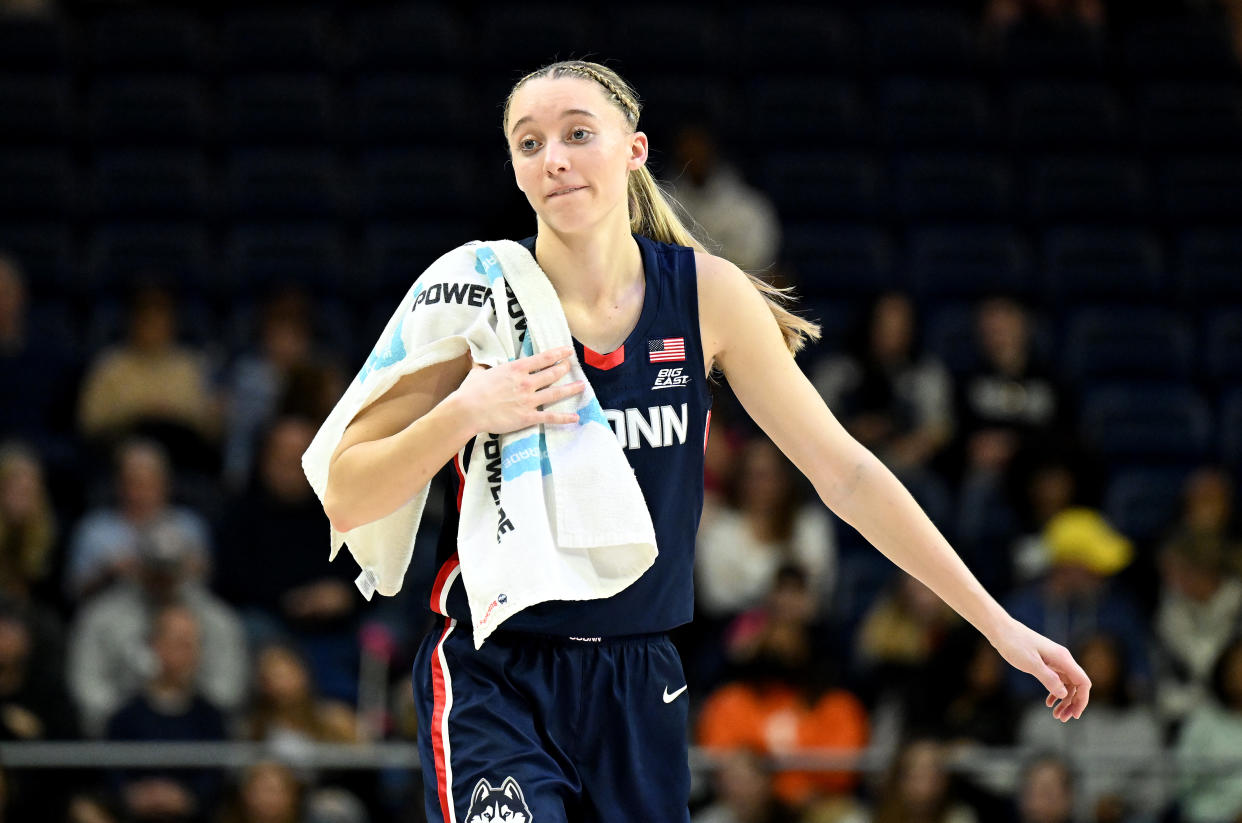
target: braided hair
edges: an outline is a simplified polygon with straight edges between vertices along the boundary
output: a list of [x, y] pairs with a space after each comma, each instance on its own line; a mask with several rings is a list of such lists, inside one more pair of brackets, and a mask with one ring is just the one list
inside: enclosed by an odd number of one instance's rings
[[[627, 184], [630, 230], [659, 242], [685, 246], [707, 253], [707, 249], [686, 226], [679, 214], [685, 211], [657, 182], [646, 165], [629, 172]], [[581, 60], [567, 60], [549, 64], [529, 73], [516, 82], [505, 101], [501, 128], [507, 135], [512, 101], [518, 90], [529, 81], [541, 78], [577, 77], [595, 82], [607, 92], [608, 98], [622, 113], [631, 132], [637, 131], [641, 110], [641, 102], [635, 90], [615, 71], [599, 63]], [[777, 287], [748, 271], [748, 278], [765, 299], [780, 327], [789, 351], [796, 354], [806, 342], [818, 340], [820, 336], [819, 326], [785, 308], [793, 299], [789, 289]]]

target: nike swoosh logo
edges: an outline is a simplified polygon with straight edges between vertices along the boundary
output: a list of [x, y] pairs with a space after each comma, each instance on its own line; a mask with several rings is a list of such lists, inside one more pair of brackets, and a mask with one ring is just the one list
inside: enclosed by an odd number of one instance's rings
[[667, 704], [672, 702], [688, 688], [688, 685], [683, 685], [681, 688], [670, 694], [666, 685], [663, 695], [663, 701]]

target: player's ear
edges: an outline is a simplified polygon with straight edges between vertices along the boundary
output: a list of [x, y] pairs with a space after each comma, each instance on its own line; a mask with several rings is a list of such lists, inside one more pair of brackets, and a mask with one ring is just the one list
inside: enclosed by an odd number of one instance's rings
[[630, 152], [627, 161], [627, 166], [629, 170], [635, 170], [645, 165], [648, 158], [649, 150], [648, 139], [644, 132], [637, 131], [629, 135], [630, 142], [629, 147]]
[[516, 799], [525, 804], [524, 798], [520, 786], [512, 776], [507, 776], [502, 784], [501, 789], [503, 794], [511, 799]]
[[473, 791], [471, 801], [471, 807], [476, 806], [490, 787], [487, 783], [485, 778], [480, 778]]

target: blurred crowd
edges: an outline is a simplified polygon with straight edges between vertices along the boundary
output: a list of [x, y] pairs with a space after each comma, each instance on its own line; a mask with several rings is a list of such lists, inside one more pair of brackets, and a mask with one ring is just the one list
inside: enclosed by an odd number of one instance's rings
[[[952, 338], [963, 354], [949, 363], [928, 341], [926, 306], [908, 291], [876, 293], [799, 362], [838, 420], [901, 478], [976, 574], [1014, 616], [1071, 648], [1095, 684], [1085, 717], [1064, 727], [1052, 718], [1036, 681], [1011, 671], [986, 641], [919, 583], [901, 573], [826, 509], [790, 463], [747, 419], [723, 384], [718, 387], [707, 450], [707, 498], [696, 550], [696, 621], [674, 633], [688, 671], [693, 738], [717, 763], [695, 787], [694, 823], [1239, 823], [1242, 819], [1242, 527], [1236, 476], [1222, 460], [1179, 466], [1167, 498], [1121, 523], [1105, 498], [1113, 466], [1087, 442], [1078, 378], [1050, 353], [1048, 308], [1004, 289], [973, 299]], [[300, 457], [364, 356], [375, 332], [293, 278], [220, 308], [179, 287], [177, 274], [153, 269], [124, 272], [125, 288], [77, 313], [39, 297], [21, 257], [0, 250], [0, 611], [0, 741], [250, 741], [265, 744], [272, 759], [245, 769], [6, 769], [0, 779], [0, 819], [88, 823], [345, 823], [422, 819], [421, 777], [407, 772], [316, 769], [309, 754], [315, 744], [415, 739], [409, 668], [429, 615], [408, 597], [363, 602], [348, 555], [328, 563], [328, 523], [301, 470]], [[782, 259], [782, 223], [762, 184], [731, 163], [710, 126], [689, 123], [670, 142], [670, 188], [719, 254], [804, 291], [806, 274]], [[1144, 5], [1089, 0], [995, 0], [968, 4], [997, 48], [1025, 31], [1099, 33]], [[772, 765], [824, 749], [863, 755], [872, 767]], [[56, 5], [38, 0], [4, 0], [0, 11], [35, 15]], [[1242, 3], [1162, 4], [1220, 7], [1242, 36]], [[434, 541], [434, 509], [420, 541]]]

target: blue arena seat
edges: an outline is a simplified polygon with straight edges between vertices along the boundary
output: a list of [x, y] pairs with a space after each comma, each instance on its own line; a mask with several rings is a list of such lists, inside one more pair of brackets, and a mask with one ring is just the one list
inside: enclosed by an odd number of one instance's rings
[[1028, 176], [1029, 185], [1028, 212], [1034, 219], [1046, 222], [1136, 220], [1148, 214], [1151, 207], [1150, 187], [1144, 167], [1138, 163], [1119, 156], [1086, 155], [1044, 157], [1030, 164]]
[[232, 11], [224, 17], [219, 30], [219, 64], [228, 72], [268, 71], [326, 71], [335, 66], [339, 56], [334, 52], [335, 32], [331, 15], [327, 10], [304, 6], [296, 9], [259, 9]]
[[240, 225], [230, 231], [225, 243], [226, 284], [236, 297], [252, 296], [286, 284], [300, 286], [319, 296], [340, 295], [342, 285], [354, 274], [346, 253], [346, 243], [337, 224], [329, 222], [281, 222]]
[[843, 153], [773, 152], [764, 160], [763, 171], [764, 187], [786, 220], [797, 216], [820, 217], [838, 217], [842, 219], [865, 219], [879, 214], [885, 198], [880, 168], [869, 155]]
[[61, 77], [44, 76], [0, 75], [0, 144], [25, 144], [46, 147], [59, 144], [72, 135], [76, 111], [74, 107], [68, 82]]
[[1207, 15], [1199, 15], [1199, 19], [1184, 19], [1170, 18], [1137, 25], [1123, 36], [1124, 65], [1128, 76], [1147, 77], [1164, 77], [1179, 76], [1191, 79], [1215, 79], [1238, 75], [1240, 70], [1225, 21], [1207, 19]]
[[407, 146], [412, 143], [423, 145], [461, 145], [463, 141], [475, 143], [487, 141], [496, 146], [503, 146], [499, 115], [494, 122], [483, 122], [472, 88], [462, 78], [452, 75], [416, 73], [367, 75], [359, 80], [354, 93], [356, 138], [367, 146]]
[[880, 90], [879, 107], [880, 134], [885, 143], [896, 147], [919, 148], [946, 148], [962, 151], [986, 142], [991, 136], [991, 119], [987, 94], [982, 85], [974, 82], [917, 78], [900, 78], [885, 82]]
[[0, 253], [13, 256], [25, 272], [31, 292], [35, 297], [64, 299], [72, 296], [81, 279], [78, 275], [76, 253], [71, 225], [65, 222], [38, 222], [25, 219], [0, 219]]
[[1092, 385], [1103, 379], [1165, 379], [1173, 381], [1190, 380], [1193, 369], [1193, 337], [1186, 322], [1167, 310], [1154, 308], [1127, 308], [1115, 307], [1079, 310], [1071, 316], [1066, 326], [1062, 356], [1062, 369], [1067, 376], [1083, 385]]
[[1178, 279], [1188, 299], [1199, 306], [1216, 307], [1226, 303], [1242, 308], [1242, 227], [1236, 226], [1230, 228], [1201, 228], [1189, 230], [1182, 235], [1178, 244]]
[[1160, 82], [1143, 89], [1139, 96], [1142, 140], [1152, 149], [1161, 152], [1180, 149], [1207, 148], [1227, 150], [1242, 143], [1242, 91], [1235, 85], [1216, 83], [1182, 83]]
[[1084, 26], [1045, 27], [1035, 24], [1015, 26], [1004, 35], [998, 54], [998, 67], [1009, 76], [1017, 78], [1044, 78], [1059, 77], [1073, 79], [1099, 75], [1105, 67], [1107, 55], [1107, 44], [1104, 37]]
[[978, 298], [997, 293], [1028, 296], [1033, 289], [1029, 250], [1022, 236], [1010, 227], [979, 225], [964, 225], [956, 227], [915, 229], [910, 235], [909, 250], [910, 285], [916, 296], [938, 300], [949, 299]]
[[[478, 23], [470, 33], [470, 46], [478, 63], [486, 70], [497, 70], [505, 72], [511, 83], [527, 72], [557, 60], [580, 58], [587, 54], [594, 54], [597, 58], [605, 54], [617, 54], [608, 49], [606, 29], [592, 4], [554, 4], [542, 2], [520, 5], [497, 4], [478, 17]], [[650, 27], [647, 33], [654, 33], [655, 27]]]
[[855, 298], [874, 294], [897, 285], [893, 279], [894, 250], [891, 238], [880, 227], [865, 225], [826, 225], [821, 222], [785, 224], [782, 234], [782, 257], [795, 272], [801, 293], [811, 297]]
[[1163, 210], [1166, 217], [1179, 221], [1209, 222], [1226, 220], [1235, 222], [1242, 219], [1242, 157], [1233, 153], [1176, 157], [1168, 160], [1163, 169]]
[[[644, 83], [638, 88], [642, 103], [641, 128], [667, 137], [670, 155], [675, 129], [685, 122], [695, 121], [706, 123], [722, 141], [732, 140], [750, 126], [752, 114], [740, 107], [731, 84], [721, 80], [718, 75], [702, 75], [679, 72], [673, 76], [661, 78], [656, 82]], [[648, 162], [657, 162], [665, 152], [657, 152]], [[497, 125], [489, 123], [489, 127], [498, 134]]]
[[76, 212], [76, 177], [74, 168], [66, 152], [29, 148], [0, 151], [0, 219], [64, 219]]
[[276, 151], [255, 149], [240, 151], [230, 158], [226, 174], [227, 207], [230, 217], [245, 220], [257, 218], [340, 217], [346, 210], [346, 199], [342, 181], [334, 155], [330, 151], [314, 149]]
[[119, 150], [100, 154], [91, 171], [91, 211], [99, 218], [107, 220], [135, 217], [154, 218], [197, 218], [207, 216], [210, 209], [211, 189], [206, 161], [203, 155], [196, 151], [142, 150]]
[[975, 310], [971, 304], [964, 302], [948, 302], [931, 309], [924, 324], [924, 338], [927, 348], [944, 362], [947, 368], [955, 374], [964, 374], [976, 367], [979, 362], [976, 329]]
[[1007, 162], [999, 157], [975, 154], [919, 154], [899, 157], [894, 161], [894, 205], [899, 216], [921, 220], [936, 219], [975, 220], [980, 221], [1002, 219], [1011, 213], [1012, 176]]
[[347, 62], [356, 71], [423, 70], [442, 73], [461, 67], [474, 53], [466, 45], [465, 23], [448, 7], [436, 4], [393, 7], [364, 8], [350, 15], [351, 24], [348, 35]]
[[203, 142], [208, 136], [208, 103], [202, 83], [197, 78], [176, 75], [102, 76], [91, 85], [86, 104], [87, 132], [94, 143], [104, 143], [176, 145]]
[[1116, 91], [1103, 83], [1063, 81], [1029, 82], [1015, 86], [1009, 94], [1010, 139], [1015, 146], [1026, 148], [1056, 150], [1069, 149], [1080, 151], [1094, 147], [1114, 146], [1124, 133], [1123, 107]]
[[748, 115], [743, 124], [747, 139], [765, 152], [779, 151], [782, 143], [791, 135], [799, 135], [797, 140], [828, 147], [857, 145], [866, 141], [874, 131], [856, 85], [845, 81], [812, 79], [803, 77], [757, 77], [744, 85], [743, 104]]
[[1176, 470], [1135, 470], [1117, 472], [1108, 483], [1104, 496], [1103, 509], [1108, 520], [1121, 532], [1141, 545], [1148, 545], [1162, 538], [1179, 513], [1185, 472]]
[[1242, 389], [1235, 388], [1222, 400], [1219, 425], [1221, 453], [1226, 462], [1236, 471], [1242, 471]]
[[[616, 58], [621, 75], [634, 79], [640, 92], [663, 78], [670, 72], [689, 70], [699, 73], [711, 73], [732, 69], [737, 51], [730, 38], [737, 30], [725, 26], [721, 15], [713, 4], [664, 4], [653, 2], [640, 2], [624, 6], [608, 5], [601, 20], [607, 33], [606, 54]], [[574, 49], [598, 49], [591, 40], [573, 45]], [[555, 14], [561, 14], [564, 6], [555, 4]], [[605, 55], [595, 54], [593, 60]]]
[[95, 297], [115, 296], [137, 279], [154, 279], [184, 294], [207, 294], [217, 287], [212, 278], [213, 256], [206, 225], [197, 221], [172, 221], [152, 219], [143, 221], [107, 222], [99, 224], [87, 241], [85, 290]]
[[389, 219], [418, 214], [434, 217], [448, 212], [466, 214], [479, 203], [478, 193], [472, 171], [476, 164], [472, 154], [458, 150], [444, 149], [433, 152], [418, 150], [367, 153], [361, 160], [360, 179], [360, 205], [362, 213], [370, 218]]
[[727, 25], [739, 35], [733, 64], [726, 68], [742, 78], [752, 78], [756, 73], [801, 72], [823, 75], [855, 67], [860, 57], [860, 36], [856, 28], [838, 11], [821, 6], [809, 5], [764, 5], [744, 4]]
[[1218, 386], [1233, 386], [1242, 385], [1242, 308], [1218, 312], [1208, 320], [1206, 327], [1203, 352], [1203, 373]]
[[1107, 228], [1073, 226], [1050, 230], [1045, 236], [1043, 247], [1049, 297], [1062, 304], [1105, 302], [1135, 303], [1154, 302], [1162, 296], [1164, 288], [1163, 267], [1160, 245], [1156, 237], [1139, 229]]
[[936, 75], [971, 72], [979, 67], [980, 57], [975, 35], [975, 21], [963, 12], [926, 9], [881, 8], [866, 15], [865, 26], [867, 37], [867, 63], [884, 75], [911, 72]]
[[264, 74], [232, 79], [223, 89], [223, 114], [221, 126], [225, 140], [240, 144], [320, 143], [333, 137], [339, 122], [335, 119], [334, 92], [330, 79], [323, 75], [268, 75]]
[[1086, 392], [1081, 411], [1082, 431], [1087, 443], [1098, 455], [1119, 467], [1159, 464], [1189, 465], [1206, 458], [1213, 444], [1212, 416], [1206, 401], [1191, 385], [1158, 382], [1117, 384], [1095, 387]]
[[123, 8], [108, 10], [92, 19], [87, 26], [86, 39], [88, 58], [92, 66], [106, 71], [127, 70], [172, 70], [203, 71], [209, 67], [208, 50], [209, 38], [205, 22], [196, 14], [188, 10], [168, 8]]
[[29, 73], [61, 71], [70, 67], [70, 42], [68, 25], [52, 16], [24, 15], [0, 15], [0, 71]]
[[[372, 222], [367, 225], [363, 238], [362, 253], [364, 276], [361, 281], [365, 298], [375, 300], [388, 311], [383, 320], [389, 319], [395, 307], [415, 281], [431, 263], [460, 242], [464, 242], [470, 233], [470, 223], [439, 220], [420, 220], [408, 222]], [[373, 338], [366, 342], [367, 347], [374, 342]], [[381, 322], [375, 336], [383, 326]]]

